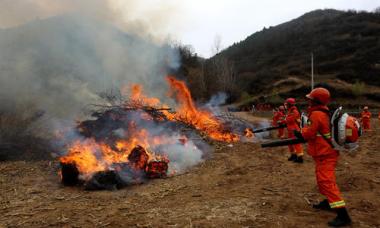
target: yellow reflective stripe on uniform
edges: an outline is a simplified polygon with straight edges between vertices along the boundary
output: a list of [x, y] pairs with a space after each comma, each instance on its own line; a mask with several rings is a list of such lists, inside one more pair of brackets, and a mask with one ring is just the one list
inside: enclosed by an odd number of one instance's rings
[[331, 138], [331, 133], [327, 133], [322, 135], [325, 137], [326, 138]]
[[[323, 137], [327, 138], [331, 138], [331, 133], [325, 133], [327, 134], [323, 134]], [[317, 136], [321, 137], [322, 135], [320, 133], [317, 133], [316, 137]]]
[[329, 204], [331, 208], [345, 207], [344, 206], [346, 205], [344, 201], [342, 201], [344, 200], [332, 203]]

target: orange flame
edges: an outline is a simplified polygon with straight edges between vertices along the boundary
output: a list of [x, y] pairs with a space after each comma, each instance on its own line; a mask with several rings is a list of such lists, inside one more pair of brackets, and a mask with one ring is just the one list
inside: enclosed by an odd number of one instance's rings
[[109, 146], [103, 143], [98, 143], [93, 139], [89, 139], [81, 141], [79, 140], [75, 141], [69, 146], [67, 155], [60, 158], [60, 162], [65, 163], [75, 163], [75, 164], [80, 172], [86, 176], [98, 171], [107, 170], [115, 163], [128, 163], [128, 156], [135, 147], [140, 146], [146, 149], [149, 161], [154, 160], [163, 160], [162, 156], [155, 154], [148, 149], [152, 146], [163, 144], [168, 144], [169, 141], [164, 138], [159, 136], [151, 137], [146, 129], [140, 129], [129, 133], [133, 135], [127, 140], [121, 140], [116, 142], [115, 149], [113, 149]]
[[244, 131], [244, 136], [248, 138], [250, 138], [254, 137], [254, 134], [252, 129], [250, 128], [246, 128]]
[[157, 98], [150, 98], [146, 96], [142, 93], [142, 86], [137, 84], [133, 84], [131, 88], [131, 97], [130, 97], [133, 102], [145, 105], [154, 107], [160, 104], [160, 100]]
[[[128, 138], [123, 140], [117, 141], [113, 148], [104, 143], [97, 142], [93, 139], [89, 139], [81, 141], [76, 141], [69, 145], [68, 154], [60, 158], [61, 163], [74, 163], [84, 178], [88, 177], [95, 172], [111, 169], [113, 164], [118, 163], [128, 163], [128, 157], [133, 149], [140, 145], [146, 152], [148, 157], [148, 161], [168, 161], [167, 159], [150, 151], [154, 147], [161, 145], [176, 144], [180, 143], [184, 146], [188, 146], [186, 136], [182, 136], [178, 139], [174, 139], [173, 137], [157, 136], [150, 135], [148, 130], [139, 127], [133, 120], [128, 123]], [[180, 81], [168, 75], [167, 80], [170, 87], [170, 96], [175, 98], [178, 103], [178, 110], [174, 113], [164, 110], [162, 112], [169, 121], [180, 121], [193, 126], [193, 127], [206, 134], [211, 138], [215, 140], [227, 142], [234, 142], [239, 140], [239, 136], [228, 131], [224, 128], [223, 124], [208, 111], [198, 109], [193, 102], [190, 92], [183, 81]], [[130, 100], [140, 106], [168, 108], [168, 106], [161, 103], [158, 98], [151, 98], [144, 95], [141, 85], [132, 85], [131, 89]], [[152, 169], [162, 166], [163, 164], [157, 162], [152, 165]], [[151, 120], [151, 116], [142, 114], [141, 118], [147, 120]]]
[[226, 131], [222, 123], [215, 118], [211, 113], [205, 110], [199, 110], [195, 105], [192, 98], [191, 94], [189, 90], [183, 81], [180, 81], [171, 76], [167, 76], [167, 80], [170, 86], [171, 90], [170, 96], [174, 96], [179, 104], [179, 108], [175, 114], [167, 113], [166, 114], [169, 119], [174, 119], [182, 121], [193, 126], [197, 129], [204, 132], [211, 138], [215, 140], [229, 142], [235, 142], [239, 140], [239, 136], [230, 132]]
[[[176, 79], [171, 76], [167, 76], [167, 81], [170, 87], [170, 91], [169, 96], [175, 98], [179, 106], [175, 113], [163, 110], [163, 114], [167, 117], [168, 120], [175, 121], [181, 121], [194, 127], [198, 130], [204, 132], [211, 138], [218, 141], [231, 142], [235, 142], [239, 140], [239, 136], [230, 132], [225, 129], [224, 125], [207, 110], [199, 110], [194, 103], [190, 91], [184, 82]], [[161, 103], [158, 98], [150, 98], [143, 94], [143, 90], [141, 85], [134, 84], [131, 88], [131, 100], [141, 105], [166, 108], [169, 106]], [[141, 117], [145, 119], [150, 118], [146, 116]]]
[[75, 163], [79, 171], [84, 175], [99, 171], [104, 170], [111, 164], [106, 164], [106, 159], [102, 160], [98, 160], [96, 154], [100, 152], [102, 156], [106, 157], [109, 150], [106, 145], [102, 145], [97, 143], [93, 140], [90, 140], [82, 142], [80, 141], [75, 141], [70, 147], [68, 151], [68, 155], [60, 158], [60, 162], [65, 163]]

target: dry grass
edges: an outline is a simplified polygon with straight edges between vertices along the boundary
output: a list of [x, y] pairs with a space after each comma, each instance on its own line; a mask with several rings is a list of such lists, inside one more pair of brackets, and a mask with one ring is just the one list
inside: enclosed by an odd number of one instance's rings
[[[62, 187], [57, 172], [58, 162], [36, 161], [31, 162], [13, 161], [0, 163], [0, 183], [2, 191], [0, 195], [0, 227], [209, 227], [327, 227], [327, 221], [335, 217], [334, 213], [314, 210], [310, 205], [324, 198], [319, 195], [315, 180], [314, 163], [310, 156], [305, 155], [305, 161], [303, 165], [287, 162], [288, 148], [273, 148], [263, 149], [256, 143], [235, 143], [232, 147], [227, 144], [217, 143], [212, 157], [181, 175], [164, 179], [153, 180], [143, 185], [132, 186], [118, 191], [102, 191], [88, 192], [76, 187]], [[373, 118], [373, 131], [361, 137], [359, 149], [353, 154], [342, 153], [337, 168], [337, 180], [353, 220], [353, 227], [380, 227], [379, 215], [380, 211], [380, 154], [378, 150], [380, 143], [380, 133], [379, 122]], [[254, 122], [256, 117], [249, 115]]]

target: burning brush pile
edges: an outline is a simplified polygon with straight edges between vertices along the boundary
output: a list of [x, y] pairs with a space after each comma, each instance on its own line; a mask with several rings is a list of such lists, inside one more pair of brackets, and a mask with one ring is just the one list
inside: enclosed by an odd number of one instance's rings
[[163, 178], [183, 171], [187, 168], [197, 164], [204, 159], [204, 153], [207, 149], [207, 145], [204, 141], [205, 137], [213, 140], [225, 142], [235, 142], [240, 140], [240, 136], [232, 132], [229, 127], [209, 111], [197, 108], [194, 103], [187, 87], [183, 82], [169, 76], [167, 80], [170, 88], [170, 96], [177, 102], [177, 108], [174, 112], [166, 105], [162, 104], [159, 99], [148, 97], [143, 94], [142, 87], [138, 85], [132, 85], [128, 99], [121, 102], [117, 105], [97, 105], [97, 110], [92, 113], [93, 119], [79, 122], [76, 130], [80, 137], [76, 137], [68, 143], [65, 155], [60, 158], [62, 183], [69, 186], [82, 185], [88, 190], [117, 189], [133, 184], [141, 183], [153, 178]]

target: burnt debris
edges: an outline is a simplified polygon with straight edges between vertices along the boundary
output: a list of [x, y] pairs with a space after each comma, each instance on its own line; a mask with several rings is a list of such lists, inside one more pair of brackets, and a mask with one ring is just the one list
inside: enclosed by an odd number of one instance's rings
[[[81, 174], [76, 165], [75, 162], [67, 163], [61, 163], [61, 173], [62, 183], [66, 186], [79, 186], [83, 185], [86, 190], [115, 190], [134, 184], [139, 184], [144, 182], [149, 179], [160, 178], [164, 178], [167, 176], [169, 160], [165, 159], [148, 161], [148, 156], [144, 148], [140, 146], [136, 146], [132, 151], [128, 157], [128, 162], [122, 163], [115, 163], [110, 166], [108, 170], [104, 170], [95, 172], [86, 177], [86, 174]], [[80, 174], [85, 177], [80, 178]]]

